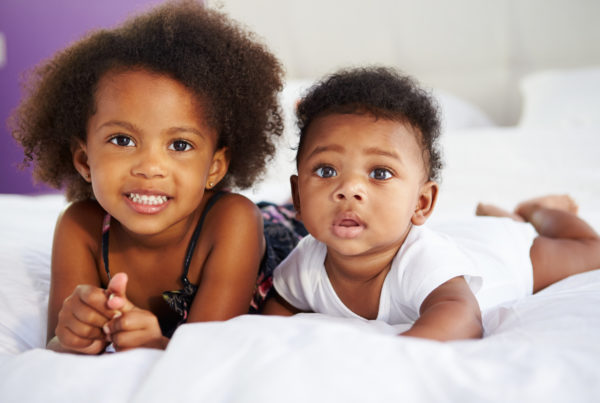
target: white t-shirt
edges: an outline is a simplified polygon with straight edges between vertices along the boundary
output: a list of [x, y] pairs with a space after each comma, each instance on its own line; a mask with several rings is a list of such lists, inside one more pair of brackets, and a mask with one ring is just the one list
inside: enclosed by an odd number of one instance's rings
[[[476, 296], [482, 310], [505, 301], [518, 298], [531, 293], [533, 283], [529, 249], [536, 235], [534, 229], [528, 224], [518, 223], [513, 220], [479, 216], [476, 220], [467, 220], [443, 226], [436, 231], [425, 226], [413, 226], [394, 259], [382, 287], [377, 318], [392, 325], [412, 323], [419, 317], [419, 310], [423, 301], [434, 289], [454, 277], [463, 276]], [[360, 317], [345, 306], [335, 292], [326, 272], [324, 263], [327, 252], [326, 245], [307, 235], [275, 270], [273, 280], [276, 291], [289, 303], [300, 310], [353, 318]]]

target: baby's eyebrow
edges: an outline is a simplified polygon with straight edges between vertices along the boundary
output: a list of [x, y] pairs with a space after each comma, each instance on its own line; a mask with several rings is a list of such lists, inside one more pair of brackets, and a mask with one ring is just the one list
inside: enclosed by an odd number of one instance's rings
[[334, 144], [330, 145], [318, 146], [313, 149], [307, 157], [308, 158], [310, 158], [316, 155], [326, 152], [334, 151], [335, 152], [342, 152], [344, 151], [344, 147], [340, 145]]
[[385, 156], [399, 160], [400, 160], [400, 156], [395, 152], [394, 151], [386, 150], [376, 147], [369, 147], [364, 150], [366, 154], [379, 155]]

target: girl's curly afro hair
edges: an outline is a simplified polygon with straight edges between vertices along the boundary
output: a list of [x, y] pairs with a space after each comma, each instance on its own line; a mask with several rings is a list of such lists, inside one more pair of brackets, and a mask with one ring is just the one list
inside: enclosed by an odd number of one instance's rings
[[278, 61], [251, 33], [247, 32], [220, 12], [206, 8], [194, 0], [166, 4], [132, 19], [115, 29], [95, 31], [53, 57], [34, 71], [30, 78], [27, 96], [12, 116], [10, 123], [13, 137], [23, 146], [25, 155], [24, 165], [34, 164], [34, 178], [57, 188], [65, 188], [68, 200], [80, 200], [93, 197], [91, 186], [81, 178], [73, 166], [71, 148], [77, 139], [85, 141], [87, 121], [94, 112], [94, 95], [100, 78], [110, 70], [144, 69], [169, 76], [185, 85], [207, 109], [205, 118], [218, 132], [218, 147], [228, 147], [230, 159], [229, 171], [218, 187], [248, 188], [260, 176], [275, 150], [274, 141], [283, 131], [283, 122], [277, 96], [282, 87], [282, 68]]
[[400, 74], [393, 69], [382, 67], [366, 67], [341, 70], [325, 78], [310, 89], [297, 106], [297, 115], [300, 138], [298, 149], [298, 156], [302, 152], [305, 136], [314, 119], [330, 114], [371, 114], [377, 118], [386, 119], [408, 124], [419, 133], [424, 159], [430, 180], [437, 180], [442, 166], [441, 156], [437, 144], [440, 133], [440, 123], [437, 102], [411, 78]]

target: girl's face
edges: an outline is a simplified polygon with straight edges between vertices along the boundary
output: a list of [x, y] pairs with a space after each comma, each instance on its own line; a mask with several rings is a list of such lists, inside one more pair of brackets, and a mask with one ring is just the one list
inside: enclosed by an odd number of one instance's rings
[[295, 205], [308, 231], [316, 238], [328, 246], [328, 252], [343, 256], [366, 256], [373, 253], [387, 252], [395, 253], [404, 240], [412, 224], [423, 224], [433, 208], [438, 186], [427, 179], [422, 150], [416, 132], [400, 122], [376, 118], [372, 115], [333, 114], [315, 119], [306, 133], [306, 140], [298, 161], [298, 177], [291, 177]]
[[216, 150], [217, 132], [204, 120], [204, 109], [181, 83], [166, 76], [144, 70], [131, 70], [120, 72], [109, 72], [100, 79], [95, 97], [95, 112], [88, 122], [86, 143], [79, 144], [74, 151], [74, 162], [77, 169], [92, 185], [94, 194], [100, 205], [126, 228], [136, 234], [157, 234], [183, 221], [197, 209], [203, 199], [205, 188], [214, 187], [227, 172], [228, 162], [225, 149]]

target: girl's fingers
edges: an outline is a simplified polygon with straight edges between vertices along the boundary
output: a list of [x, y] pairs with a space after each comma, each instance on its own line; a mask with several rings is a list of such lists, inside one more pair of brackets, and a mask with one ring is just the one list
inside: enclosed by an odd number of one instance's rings
[[106, 320], [104, 316], [100, 315], [92, 309], [82, 305], [78, 310], [62, 310], [59, 314], [57, 329], [62, 328], [66, 328], [76, 336], [86, 339], [92, 339], [103, 338], [104, 335], [101, 329]]
[[103, 330], [110, 338], [117, 350], [156, 344], [155, 341], [162, 339], [162, 333], [156, 317], [151, 312], [139, 309], [135, 309], [113, 319], [106, 323]]
[[156, 316], [149, 311], [138, 309], [133, 310], [116, 316], [105, 324], [104, 328], [109, 330], [109, 334], [126, 331], [132, 331], [145, 329], [160, 330], [160, 328]]
[[63, 326], [59, 326], [56, 331], [56, 336], [62, 346], [68, 350], [88, 354], [96, 354], [104, 350], [105, 347], [108, 343], [103, 335], [98, 338], [84, 338], [73, 332], [71, 328]]
[[78, 302], [89, 307], [94, 310], [99, 314], [105, 317], [105, 321], [113, 317], [116, 311], [107, 307], [107, 295], [104, 289], [88, 285], [78, 285], [74, 292], [65, 302], [69, 301], [75, 306]]
[[128, 279], [127, 275], [124, 273], [116, 273], [111, 279], [108, 285], [106, 292], [108, 296], [108, 300], [106, 304], [107, 309], [118, 310], [122, 312], [126, 312], [132, 310], [135, 306], [126, 298], [126, 290]]

